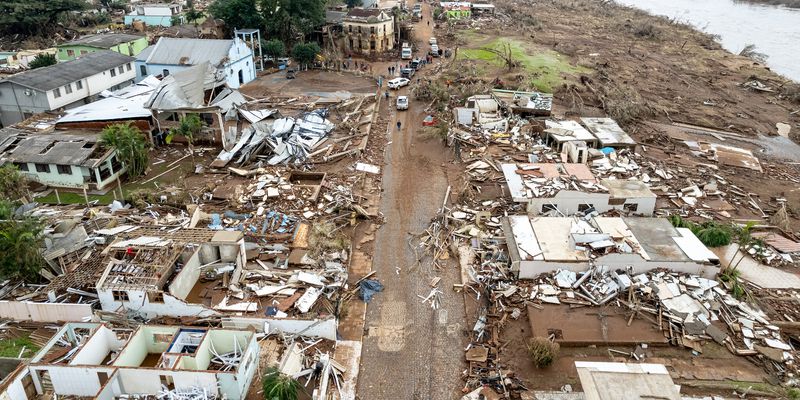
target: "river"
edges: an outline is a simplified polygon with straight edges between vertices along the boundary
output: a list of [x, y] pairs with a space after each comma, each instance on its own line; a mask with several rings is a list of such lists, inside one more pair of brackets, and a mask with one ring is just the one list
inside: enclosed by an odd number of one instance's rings
[[615, 0], [620, 4], [631, 6], [645, 10], [652, 14], [665, 16], [669, 18], [688, 23], [702, 31], [720, 36], [721, 45], [726, 49], [737, 54], [748, 44], [755, 44], [756, 51], [767, 55], [767, 64], [773, 71], [800, 83], [800, 9], [794, 9], [777, 6], [746, 3], [729, 0]]

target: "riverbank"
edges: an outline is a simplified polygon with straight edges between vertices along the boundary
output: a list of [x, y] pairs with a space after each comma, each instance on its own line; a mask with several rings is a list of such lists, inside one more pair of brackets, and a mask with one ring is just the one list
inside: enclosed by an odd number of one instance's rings
[[735, 0], [745, 3], [750, 3], [770, 5], [775, 5], [788, 7], [793, 8], [800, 8], [800, 0]]
[[[525, 41], [531, 46], [559, 53], [584, 72], [576, 79], [567, 79], [555, 87], [556, 99], [568, 99], [567, 110], [584, 115], [594, 109], [612, 115], [635, 131], [645, 129], [638, 121], [645, 119], [685, 123], [749, 135], [776, 135], [776, 123], [783, 122], [793, 126], [791, 134], [797, 139], [800, 104], [800, 86], [773, 72], [763, 64], [725, 50], [709, 35], [699, 31], [686, 24], [620, 5], [589, 0], [580, 1], [562, 0], [523, 3], [512, 0], [497, 0], [496, 5], [505, 18], [501, 24], [481, 28], [480, 34], [503, 36]], [[467, 46], [470, 35], [458, 34], [460, 41]], [[754, 85], [763, 90], [747, 88]]]

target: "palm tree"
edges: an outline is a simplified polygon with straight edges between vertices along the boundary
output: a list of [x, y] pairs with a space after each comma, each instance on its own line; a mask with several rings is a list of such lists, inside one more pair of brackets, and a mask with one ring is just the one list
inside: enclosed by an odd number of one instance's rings
[[103, 129], [100, 142], [104, 147], [115, 148], [119, 159], [126, 165], [128, 176], [133, 178], [144, 174], [149, 164], [149, 155], [150, 143], [144, 137], [143, 133], [137, 128], [127, 123], [123, 124], [119, 124], [111, 125]]
[[20, 219], [8, 219], [0, 222], [0, 276], [4, 279], [24, 279], [28, 281], [38, 281], [39, 272], [45, 263], [40, 251], [43, 246], [42, 227], [40, 220], [30, 217], [24, 217]]

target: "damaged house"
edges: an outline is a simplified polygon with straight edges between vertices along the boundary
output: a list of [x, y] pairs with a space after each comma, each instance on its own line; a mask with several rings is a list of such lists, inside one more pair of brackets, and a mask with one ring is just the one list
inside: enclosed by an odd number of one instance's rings
[[651, 216], [654, 211], [657, 197], [646, 184], [638, 180], [606, 179], [598, 181], [590, 169], [586, 164], [568, 163], [533, 163], [529, 164], [501, 164], [506, 183], [513, 200], [527, 205], [527, 214], [534, 215], [569, 216], [578, 213], [588, 214], [595, 211], [601, 214], [613, 210], [619, 210], [633, 215], [644, 216]]
[[71, 398], [75, 397], [101, 399], [138, 398], [149, 396], [161, 398], [224, 398], [234, 400], [245, 399], [259, 362], [259, 352], [254, 331], [245, 330], [168, 326], [142, 325], [132, 332], [128, 329], [115, 330], [101, 323], [68, 323], [33, 357], [27, 366], [17, 369], [0, 397], [7, 396], [15, 400], [32, 400], [49, 391], [59, 398]]
[[53, 187], [104, 191], [115, 183], [126, 171], [126, 167], [116, 156], [116, 149], [101, 147], [99, 134], [86, 134], [82, 132], [59, 132], [33, 134], [13, 128], [0, 129], [0, 163], [5, 162], [12, 163], [31, 180]]
[[108, 311], [123, 310], [149, 318], [160, 316], [206, 316], [218, 314], [215, 310], [224, 311], [255, 311], [255, 306], [248, 302], [241, 306], [229, 304], [235, 301], [224, 296], [217, 305], [209, 306], [196, 301], [199, 296], [194, 289], [201, 289], [199, 282], [202, 274], [240, 273], [244, 262], [244, 243], [242, 232], [216, 231], [201, 229], [182, 229], [174, 233], [163, 232], [156, 229], [128, 227], [129, 231], [122, 234], [105, 250], [105, 269], [96, 287], [102, 309]]
[[181, 118], [191, 113], [198, 114], [206, 125], [200, 137], [194, 139], [228, 147], [233, 144], [227, 140], [231, 135], [223, 135], [223, 132], [231, 130], [235, 132], [237, 127], [236, 107], [245, 103], [245, 98], [236, 90], [228, 88], [225, 84], [225, 77], [218, 73], [220, 72], [205, 62], [164, 77], [142, 106], [151, 112], [156, 125], [156, 131], [165, 132], [179, 125]]
[[636, 142], [611, 118], [598, 118], [582, 117], [581, 121], [586, 128], [597, 138], [600, 147], [621, 148], [631, 148], [636, 146]]
[[342, 22], [347, 48], [351, 51], [367, 54], [392, 50], [395, 46], [394, 23], [394, 19], [390, 13], [376, 8], [353, 8], [342, 18]]
[[454, 108], [454, 112], [457, 123], [467, 126], [473, 126], [477, 125], [480, 129], [504, 132], [508, 129], [508, 120], [502, 115], [498, 101], [491, 95], [476, 95], [468, 98], [464, 107], [458, 107]]
[[147, 48], [136, 57], [136, 81], [143, 79], [149, 75], [159, 75], [165, 77], [188, 68], [206, 63], [213, 67], [218, 80], [226, 83], [229, 88], [237, 88], [255, 79], [256, 71], [253, 52], [246, 42], [237, 37], [232, 39], [206, 39], [161, 37], [156, 44]]
[[606, 266], [610, 269], [628, 270], [634, 275], [658, 268], [666, 268], [678, 272], [713, 278], [718, 270], [718, 259], [688, 228], [674, 228], [667, 219], [638, 217], [591, 217], [587, 218], [510, 216], [503, 223], [503, 231], [506, 237], [513, 270], [517, 273], [520, 279], [529, 279], [539, 275], [560, 269], [576, 272], [585, 271], [591, 266]]

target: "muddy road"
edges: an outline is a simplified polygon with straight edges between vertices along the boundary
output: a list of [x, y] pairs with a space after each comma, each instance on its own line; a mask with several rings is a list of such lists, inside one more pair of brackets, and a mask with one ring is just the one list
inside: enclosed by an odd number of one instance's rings
[[[438, 139], [428, 138], [422, 133], [422, 120], [425, 115], [424, 105], [415, 101], [408, 86], [390, 96], [390, 121], [386, 129], [389, 143], [386, 148], [381, 209], [386, 221], [376, 234], [373, 267], [386, 289], [368, 305], [357, 394], [359, 399], [451, 399], [460, 392], [463, 352], [464, 306], [462, 294], [452, 291], [452, 284], [460, 282], [460, 275], [454, 263], [448, 269], [434, 270], [426, 260], [419, 264], [409, 243], [410, 233], [423, 232], [441, 207], [448, 185], [448, 168], [453, 157]], [[441, 277], [438, 287], [442, 292], [441, 308], [435, 310], [418, 296], [427, 297], [431, 291], [431, 278]], [[418, 25], [418, 38], [432, 36], [426, 20], [430, 15], [429, 5], [424, 4], [423, 19]], [[397, 111], [394, 106], [397, 95], [410, 95], [410, 106], [408, 111]], [[432, 67], [426, 66], [417, 76], [425, 76]], [[396, 121], [401, 121], [401, 129], [396, 128]]]

